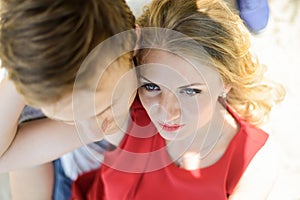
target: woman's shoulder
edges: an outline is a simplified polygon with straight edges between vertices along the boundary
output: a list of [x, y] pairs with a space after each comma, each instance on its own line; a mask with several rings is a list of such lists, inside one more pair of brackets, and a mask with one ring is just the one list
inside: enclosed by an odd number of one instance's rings
[[268, 138], [269, 134], [267, 133], [262, 129], [258, 126], [254, 125], [249, 122], [245, 120], [241, 117], [239, 115], [234, 109], [229, 106], [227, 106], [227, 110], [230, 115], [234, 121], [236, 125], [237, 129], [237, 134], [240, 135], [248, 137], [250, 139], [255, 140], [258, 142], [260, 141], [264, 143]]

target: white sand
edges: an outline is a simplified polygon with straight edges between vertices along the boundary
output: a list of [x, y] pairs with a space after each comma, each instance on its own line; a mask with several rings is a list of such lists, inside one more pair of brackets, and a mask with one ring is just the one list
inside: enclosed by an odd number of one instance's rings
[[270, 0], [271, 18], [267, 28], [264, 33], [253, 37], [253, 48], [257, 53], [260, 59], [263, 63], [268, 65], [268, 75], [269, 77], [282, 83], [285, 87], [287, 91], [287, 97], [281, 105], [274, 109], [271, 115], [271, 120], [267, 128], [280, 146], [283, 160], [283, 167], [279, 178], [269, 199], [274, 200], [300, 200], [300, 134], [298, 124], [300, 120], [297, 114], [300, 113], [300, 77], [298, 77], [300, 73], [300, 55], [299, 51], [300, 45], [300, 0], [289, 0], [285, 1], [277, 0]]

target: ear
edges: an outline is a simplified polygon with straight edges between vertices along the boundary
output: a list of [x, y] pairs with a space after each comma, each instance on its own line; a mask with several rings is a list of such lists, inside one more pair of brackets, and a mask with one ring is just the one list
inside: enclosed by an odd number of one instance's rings
[[137, 23], [136, 25], [136, 30], [135, 28], [137, 38], [135, 47], [134, 48], [134, 57], [139, 49], [140, 45], [140, 43], [139, 45], [141, 34], [141, 30], [139, 25]]
[[224, 100], [226, 99], [227, 94], [231, 89], [232, 88], [231, 84], [227, 84], [225, 85], [223, 90], [219, 96], [220, 97]]
[[224, 88], [224, 91], [226, 94], [231, 90], [232, 86], [231, 84], [226, 84]]

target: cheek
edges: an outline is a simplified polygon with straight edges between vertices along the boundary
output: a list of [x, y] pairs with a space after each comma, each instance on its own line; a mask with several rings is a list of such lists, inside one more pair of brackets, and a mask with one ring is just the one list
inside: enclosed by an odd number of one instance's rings
[[210, 122], [212, 118], [213, 113], [213, 109], [212, 109], [211, 105], [210, 105], [203, 107], [203, 109], [201, 109], [201, 110], [198, 114], [198, 127], [201, 127]]
[[141, 88], [138, 89], [138, 94], [141, 102], [144, 108], [147, 110], [146, 108], [149, 104], [150, 99], [146, 96]]
[[187, 120], [184, 120], [192, 123], [190, 124], [197, 124], [197, 127], [200, 127], [204, 125], [210, 121], [212, 117], [213, 113], [213, 105], [211, 100], [209, 96], [202, 96], [192, 101], [194, 102], [184, 102], [186, 103], [184, 104], [189, 106], [185, 106], [185, 108], [183, 112], [184, 116], [183, 117]]
[[138, 89], [138, 93], [142, 104], [149, 116], [152, 118], [153, 114], [157, 112], [153, 110], [156, 108], [154, 107], [158, 107], [154, 105], [158, 105], [159, 101], [157, 97], [152, 97], [148, 95], [144, 94], [143, 90], [142, 89]]

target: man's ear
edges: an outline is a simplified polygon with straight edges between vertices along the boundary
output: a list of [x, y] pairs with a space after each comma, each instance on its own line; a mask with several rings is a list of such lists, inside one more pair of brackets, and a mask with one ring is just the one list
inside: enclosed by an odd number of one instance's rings
[[136, 26], [136, 30], [135, 28], [137, 38], [135, 47], [134, 48], [134, 56], [135, 56], [140, 47], [140, 43], [141, 31], [140, 27], [137, 23]]

